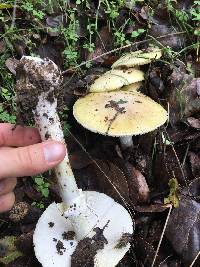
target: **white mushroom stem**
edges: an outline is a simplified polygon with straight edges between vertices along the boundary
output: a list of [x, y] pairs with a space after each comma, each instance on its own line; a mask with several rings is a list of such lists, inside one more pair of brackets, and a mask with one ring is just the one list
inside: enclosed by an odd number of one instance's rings
[[132, 135], [130, 136], [124, 136], [120, 137], [120, 141], [122, 148], [122, 149], [126, 150], [125, 149], [133, 147], [133, 144]]
[[[78, 240], [87, 235], [95, 225], [93, 219], [96, 218], [92, 210], [88, 209], [85, 197], [82, 192], [82, 190], [78, 189], [69, 161], [68, 154], [67, 152], [64, 159], [55, 169], [55, 171], [58, 183], [60, 189], [60, 193], [63, 201], [63, 204], [61, 212], [64, 216], [69, 218], [72, 224]], [[42, 140], [45, 141], [48, 137], [56, 141], [59, 141], [65, 144], [63, 133], [58, 115], [56, 110], [57, 106], [57, 101], [54, 97], [54, 102], [50, 102], [48, 99], [49, 92], [51, 92], [51, 88], [48, 92], [43, 92], [38, 98], [38, 102], [35, 111], [33, 111], [34, 115], [35, 122], [39, 130]]]
[[[61, 143], [65, 144], [63, 133], [58, 115], [56, 110], [57, 106], [57, 102], [56, 98], [52, 103], [46, 99], [49, 93], [50, 92], [43, 92], [38, 98], [38, 103], [36, 107], [35, 111], [33, 111], [35, 121], [40, 133], [42, 141], [44, 141], [50, 138], [56, 141], [63, 142]], [[61, 195], [63, 202], [69, 205], [74, 202], [74, 201], [80, 194], [80, 190], [78, 189], [69, 161], [68, 154], [67, 152], [64, 159], [55, 169], [55, 171], [59, 186]]]

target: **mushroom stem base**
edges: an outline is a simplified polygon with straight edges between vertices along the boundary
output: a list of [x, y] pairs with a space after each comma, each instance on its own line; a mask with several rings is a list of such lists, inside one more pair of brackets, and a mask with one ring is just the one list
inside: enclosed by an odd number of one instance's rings
[[132, 136], [122, 136], [124, 137], [120, 137], [120, 141], [122, 149], [125, 150], [125, 149], [133, 147], [133, 145]]

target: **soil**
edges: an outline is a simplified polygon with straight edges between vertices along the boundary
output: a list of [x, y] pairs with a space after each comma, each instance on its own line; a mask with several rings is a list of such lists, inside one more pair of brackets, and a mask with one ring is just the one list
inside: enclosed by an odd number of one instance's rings
[[98, 250], [100, 250], [104, 248], [104, 244], [106, 244], [108, 243], [106, 239], [103, 234], [103, 232], [107, 224], [103, 228], [103, 229], [98, 228], [98, 227], [93, 229], [93, 230], [96, 234], [91, 238], [87, 237], [80, 241], [77, 246], [74, 252], [71, 257], [72, 266], [77, 267], [83, 267], [81, 266], [88, 267], [93, 267], [95, 266], [94, 263], [95, 256]]

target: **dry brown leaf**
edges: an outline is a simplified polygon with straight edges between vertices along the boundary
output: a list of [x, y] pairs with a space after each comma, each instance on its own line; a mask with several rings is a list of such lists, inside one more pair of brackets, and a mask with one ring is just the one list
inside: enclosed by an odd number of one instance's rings
[[191, 127], [192, 127], [196, 129], [200, 129], [200, 120], [192, 117], [188, 117], [187, 120], [187, 121]]
[[[122, 197], [123, 198], [127, 201], [129, 201], [129, 189], [127, 181], [125, 176], [121, 170], [114, 164], [108, 161], [98, 160], [94, 161], [98, 164], [93, 163], [92, 166], [96, 175], [94, 178], [96, 183], [97, 189], [97, 190], [106, 194], [112, 197], [122, 203], [123, 203]], [[117, 191], [116, 191], [114, 187], [116, 187]]]
[[168, 209], [170, 209], [168, 208], [172, 205], [166, 204], [168, 205], [160, 204], [152, 204], [148, 206], [140, 206], [142, 205], [138, 206], [139, 205], [135, 206], [134, 205], [134, 209], [139, 212], [143, 213], [147, 213], [162, 212]]
[[189, 158], [191, 166], [192, 172], [195, 178], [196, 177], [200, 177], [200, 159], [199, 155], [198, 155], [193, 152], [189, 152]]
[[89, 155], [82, 150], [78, 150], [80, 151], [77, 151], [70, 155], [69, 158], [72, 168], [73, 169], [81, 169], [88, 166], [88, 165], [92, 163], [92, 160], [87, 156]]
[[135, 168], [132, 164], [128, 163], [126, 163], [125, 166], [127, 170], [128, 180], [130, 194], [130, 198], [133, 202], [134, 204], [139, 203], [144, 203], [148, 200], [150, 191], [147, 183], [145, 178], [141, 172]]
[[[173, 247], [177, 254], [180, 255], [185, 265], [183, 266], [190, 266], [190, 265], [200, 250], [200, 203], [194, 198], [199, 196], [200, 179], [195, 179], [189, 186], [180, 197], [179, 207], [173, 210], [170, 216], [167, 227], [166, 231], [166, 235]], [[195, 266], [199, 266], [200, 261], [198, 260]]]
[[193, 75], [189, 75], [182, 71], [177, 68], [174, 68], [172, 73], [170, 77], [170, 81], [172, 88], [172, 93], [170, 93], [169, 98], [170, 114], [169, 119], [172, 125], [176, 125], [179, 121], [183, 119], [198, 113], [199, 111], [200, 113], [200, 103], [197, 91], [199, 87], [199, 84], [200, 78], [194, 78]]
[[13, 58], [8, 58], [5, 63], [6, 66], [13, 75], [16, 75], [16, 69], [18, 65], [19, 61], [17, 59]]

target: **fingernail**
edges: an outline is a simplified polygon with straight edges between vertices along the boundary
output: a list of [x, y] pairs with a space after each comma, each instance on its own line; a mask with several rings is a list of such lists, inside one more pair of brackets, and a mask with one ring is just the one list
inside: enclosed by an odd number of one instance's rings
[[63, 159], [65, 154], [65, 148], [63, 144], [59, 143], [47, 142], [49, 143], [45, 144], [44, 149], [44, 155], [46, 162], [51, 163], [59, 161]]

